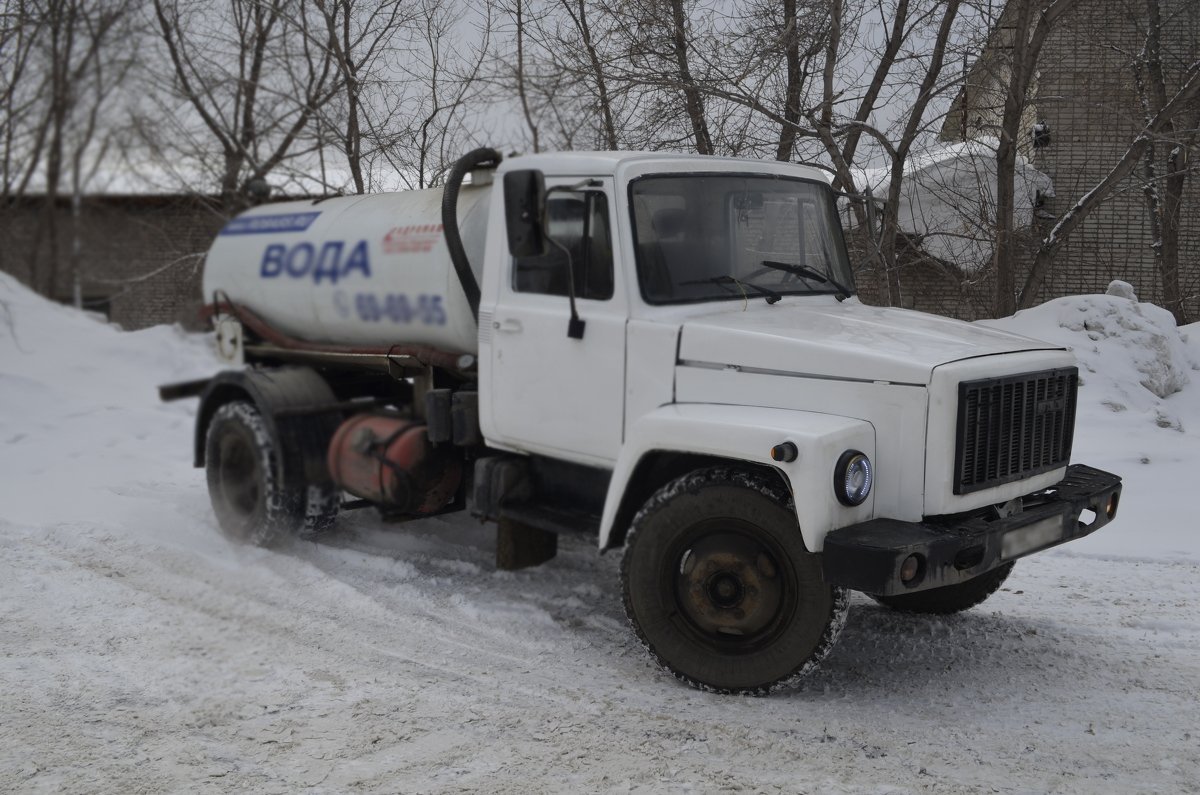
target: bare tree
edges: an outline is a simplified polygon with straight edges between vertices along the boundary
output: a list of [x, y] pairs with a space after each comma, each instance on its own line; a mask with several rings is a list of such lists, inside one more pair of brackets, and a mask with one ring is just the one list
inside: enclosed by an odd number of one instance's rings
[[[831, 164], [837, 187], [854, 193], [862, 186], [857, 185], [854, 176], [864, 135], [884, 154], [887, 165], [887, 193], [879, 214], [879, 241], [875, 249], [879, 294], [886, 303], [899, 304], [902, 300], [897, 257], [897, 241], [901, 233], [899, 218], [906, 163], [920, 139], [934, 123], [927, 112], [933, 100], [957, 87], [957, 77], [944, 74], [946, 55], [955, 34], [960, 5], [959, 1], [912, 3], [907, 0], [877, 0], [869, 9], [881, 20], [890, 20], [889, 24], [878, 26], [884, 38], [867, 60], [864, 72], [868, 76], [859, 92], [846, 91], [837, 76], [848, 58], [861, 60], [861, 51], [856, 52], [864, 21], [859, 16], [855, 30], [847, 30], [843, 4], [833, 4], [822, 74], [821, 100], [807, 114]], [[916, 89], [890, 127], [882, 129], [870, 121], [880, 110], [886, 90], [900, 79], [916, 84]], [[909, 71], [902, 76], [897, 74], [897, 66], [903, 59]], [[863, 227], [865, 209], [857, 205], [859, 227]], [[850, 113], [840, 112], [844, 106]]]
[[46, 21], [40, 5], [32, 0], [18, 0], [8, 4], [0, 22], [0, 51], [6, 55], [0, 61], [3, 79], [0, 83], [0, 103], [4, 117], [0, 158], [3, 179], [2, 196], [6, 200], [23, 195], [40, 165], [50, 121], [50, 115], [44, 112], [45, 89], [49, 76], [48, 71], [40, 68], [39, 49]]
[[[1188, 152], [1196, 145], [1189, 132], [1197, 108], [1186, 84], [1196, 60], [1194, 37], [1181, 32], [1175, 39], [1191, 44], [1190, 57], [1176, 58], [1172, 77], [1163, 74], [1158, 0], [1129, 0], [1123, 16], [1117, 3], [1088, 8], [1073, 0], [1010, 0], [997, 20], [981, 14], [990, 29], [983, 55], [976, 61], [959, 97], [960, 107], [948, 118], [948, 130], [957, 126], [966, 141], [969, 130], [996, 137], [994, 192], [980, 196], [980, 202], [962, 201], [964, 224], [977, 223], [973, 237], [991, 240], [991, 274], [994, 278], [990, 313], [1002, 315], [1033, 304], [1068, 238], [1097, 207], [1132, 187], [1130, 178], [1140, 165], [1143, 178], [1135, 183], [1142, 188], [1153, 229], [1151, 237], [1166, 300], [1173, 308], [1183, 306], [1178, 280], [1178, 238], [1171, 213], [1181, 208], [1183, 182], [1187, 177]], [[1055, 175], [1058, 195], [1070, 195], [1072, 178], [1079, 196], [1064, 214], [1053, 220], [1048, 231], [1029, 236], [1017, 211], [1022, 192], [1029, 190], [1018, 144], [1038, 146], [1031, 114], [1034, 107], [1063, 102], [1100, 108], [1133, 127], [1128, 146], [1115, 149], [1110, 166], [1087, 179], [1071, 170]], [[1063, 80], [1041, 52], [1052, 35], [1069, 47], [1080, 46], [1076, 39], [1093, 37], [1087, 46], [1114, 66], [1105, 68], [1117, 79], [1122, 58], [1132, 67], [1137, 90], [1131, 93], [1134, 103], [1126, 108], [1112, 101], [1123, 94], [1047, 90], [1047, 86], [1061, 87]], [[1129, 51], [1130, 33], [1142, 36], [1141, 52]], [[1032, 267], [1017, 281], [1018, 264], [1031, 261]], [[1174, 163], [1159, 157], [1164, 150], [1175, 156]], [[1188, 4], [1179, 4], [1180, 13], [1189, 13]]]
[[614, 17], [601, 5], [580, 0], [504, 0], [497, 8], [510, 24], [497, 29], [496, 52], [489, 67], [489, 83], [498, 89], [493, 94], [501, 104], [515, 97], [524, 125], [526, 143], [532, 150], [588, 148], [617, 149], [620, 145], [624, 119], [620, 109], [623, 93], [612, 68], [616, 55], [610, 34]]
[[501, 10], [512, 18], [515, 43], [515, 57], [513, 81], [515, 85], [523, 118], [529, 133], [533, 153], [541, 151], [539, 136], [539, 125], [532, 106], [527, 75], [527, 63], [526, 50], [528, 19], [528, 3], [524, 0], [512, 0], [501, 5]]
[[687, 20], [684, 9], [684, 0], [668, 0], [671, 14], [670, 31], [671, 51], [678, 69], [678, 78], [684, 98], [684, 103], [695, 139], [696, 152], [705, 156], [714, 152], [705, 112], [703, 96], [693, 76], [689, 60], [689, 40], [687, 30]]
[[[1192, 170], [1190, 156], [1200, 143], [1200, 102], [1193, 102], [1192, 107], [1181, 109], [1180, 119], [1170, 118], [1163, 124], [1161, 137], [1150, 140], [1143, 155], [1144, 181], [1143, 189], [1151, 228], [1151, 246], [1160, 280], [1165, 308], [1170, 310], [1180, 325], [1188, 323], [1179, 276], [1180, 230], [1184, 191]], [[1145, 45], [1134, 62], [1135, 82], [1144, 120], [1148, 126], [1168, 103], [1168, 81], [1162, 37], [1164, 22], [1160, 0], [1144, 0]], [[1168, 21], [1188, 31], [1187, 21], [1179, 18], [1187, 13], [1196, 14], [1196, 8], [1179, 7]], [[1188, 52], [1176, 54], [1196, 62], [1198, 45], [1194, 38], [1187, 37]], [[1164, 148], [1168, 152], [1160, 165], [1158, 153]]]
[[483, 77], [494, 113], [502, 113], [514, 99], [522, 126], [522, 148], [532, 150], [614, 147], [616, 134], [606, 75], [601, 69], [601, 52], [591, 36], [592, 30], [586, 3], [570, 0], [502, 0], [495, 6], [502, 23], [495, 28], [494, 49]]
[[[313, 0], [325, 22], [324, 35], [312, 41], [315, 47], [327, 44], [331, 48], [333, 61], [340, 76], [340, 102], [323, 104], [318, 110], [323, 129], [331, 130], [345, 158], [354, 192], [361, 194], [367, 190], [366, 168], [379, 144], [374, 132], [384, 121], [376, 116], [381, 107], [372, 94], [392, 69], [391, 56], [405, 27], [413, 21], [415, 9], [400, 0], [364, 2], [360, 0]], [[327, 111], [336, 107], [336, 114]]]
[[830, 25], [829, 4], [812, 0], [752, 0], [721, 16], [708, 7], [702, 10], [711, 20], [704, 36], [695, 36], [691, 44], [693, 65], [701, 77], [695, 81], [706, 100], [713, 127], [715, 153], [791, 159], [796, 155], [800, 140], [815, 134], [807, 122], [812, 77], [819, 68], [818, 58], [824, 53]]
[[560, 6], [568, 17], [586, 56], [587, 77], [595, 93], [595, 103], [600, 115], [601, 123], [601, 138], [604, 149], [615, 150], [619, 148], [619, 140], [611, 92], [599, 45], [593, 35], [594, 22], [585, 0], [559, 0]]
[[498, 84], [519, 104], [527, 128], [538, 127], [538, 148], [573, 145], [581, 130], [590, 133], [589, 146], [683, 149], [699, 152], [792, 158], [801, 135], [804, 97], [824, 28], [824, 3], [817, 0], [788, 0], [782, 7], [770, 0], [755, 0], [735, 6], [704, 0], [511, 0], [503, 7], [509, 18], [521, 17], [514, 30], [518, 51], [503, 51], [497, 59]]
[[[43, 70], [37, 69], [36, 58], [44, 19], [31, 0], [17, 0], [6, 5], [4, 14], [0, 18], [0, 72], [0, 113], [4, 114], [0, 134], [0, 177], [3, 181], [0, 196], [0, 216], [6, 236], [13, 232], [8, 226], [15, 200], [22, 197], [41, 161], [50, 118], [41, 105], [46, 78]], [[0, 246], [0, 268], [11, 269], [4, 261], [10, 256], [9, 246]], [[4, 319], [11, 320], [4, 306]]]
[[[29, 272], [32, 285], [46, 296], [59, 292], [62, 266], [58, 205], [65, 179], [69, 179], [73, 200], [73, 227], [77, 225], [79, 200], [88, 177], [101, 160], [108, 141], [96, 145], [101, 108], [128, 71], [129, 59], [113, 46], [118, 27], [129, 20], [130, 0], [44, 0], [40, 2], [19, 2], [4, 34], [14, 56], [3, 94], [4, 107], [11, 112], [4, 124], [5, 198], [23, 195], [35, 181], [43, 188], [43, 199], [29, 255]], [[78, 276], [79, 261], [77, 244], [70, 257], [72, 269]]]
[[[910, 23], [909, 0], [898, 0], [891, 10], [891, 24], [885, 35], [884, 45], [872, 58], [866, 88], [857, 99], [852, 116], [835, 126], [835, 111], [839, 105], [848, 104], [836, 82], [839, 65], [847, 55], [846, 50], [854, 45], [852, 34], [847, 34], [844, 22], [846, 6], [841, 2], [831, 3], [830, 29], [822, 72], [822, 93], [815, 112], [811, 114], [812, 122], [832, 164], [835, 176], [835, 186], [854, 193], [856, 186], [851, 172], [863, 134], [868, 130], [867, 123], [879, 103], [881, 94], [891, 74], [901, 47], [908, 36], [907, 28]], [[879, 4], [880, 17], [886, 16], [884, 6]]]
[[714, 26], [721, 14], [711, 6], [696, 10], [697, 3], [683, 0], [607, 0], [600, 5], [600, 12], [607, 18], [612, 36], [622, 51], [619, 64], [615, 58], [610, 64], [607, 83], [620, 83], [630, 95], [639, 94], [637, 120], [642, 129], [636, 133], [630, 129], [631, 143], [636, 148], [687, 148], [700, 154], [715, 154], [708, 100], [714, 94], [706, 87], [713, 82], [707, 75], [698, 72], [696, 59], [704, 52], [713, 51]]
[[1038, 290], [1049, 272], [1055, 256], [1068, 237], [1092, 211], [1110, 196], [1135, 170], [1155, 140], [1161, 137], [1171, 121], [1186, 111], [1194, 110], [1195, 104], [1200, 98], [1200, 60], [1188, 67], [1182, 86], [1146, 123], [1108, 173], [1095, 185], [1078, 199], [1038, 243], [1034, 261], [1019, 297], [1019, 306], [1024, 307], [1032, 305]]
[[996, 291], [994, 308], [997, 315], [1011, 315], [1018, 307], [1018, 294], [1015, 287], [1015, 271], [1016, 253], [1014, 235], [1015, 176], [1018, 140], [1022, 121], [1044, 43], [1061, 18], [1076, 6], [1080, 0], [1009, 0], [1001, 18], [1001, 26], [997, 32], [1008, 40], [996, 43], [1006, 50], [1006, 57], [1001, 63], [1005, 72], [1003, 108], [998, 128], [997, 167], [994, 261]]
[[379, 156], [407, 188], [424, 188], [436, 185], [469, 138], [467, 114], [483, 87], [481, 73], [490, 48], [493, 23], [491, 3], [466, 8], [455, 0], [421, 0], [404, 42], [407, 57], [397, 67], [398, 71], [387, 95], [380, 100], [386, 107], [374, 132], [380, 143]]
[[[293, 150], [320, 107], [337, 93], [340, 87], [334, 40], [320, 45], [305, 5], [298, 0], [230, 0], [228, 10], [216, 14], [211, 0], [153, 0], [155, 22], [173, 68], [173, 78], [167, 90], [193, 111], [205, 136], [187, 127], [187, 121], [177, 125], [173, 136], [197, 166], [213, 175], [227, 208], [237, 206], [248, 185], [266, 179], [277, 167], [301, 153]], [[211, 162], [207, 152], [219, 151], [219, 161]], [[299, 35], [288, 29], [287, 22], [299, 28]], [[320, 29], [332, 39], [331, 31], [322, 24]]]
[[[895, 268], [900, 188], [907, 159], [930, 132], [935, 101], [956, 86], [960, 75], [945, 75], [946, 56], [958, 32], [960, 2], [877, 0], [873, 2], [751, 2], [732, 9], [719, 4], [676, 0], [604, 0], [595, 9], [622, 50], [624, 58], [588, 57], [590, 63], [573, 66], [576, 75], [597, 74], [607, 96], [635, 98], [631, 115], [636, 128], [625, 140], [633, 146], [688, 148], [697, 152], [786, 158], [813, 156], [813, 147], [801, 143], [818, 141], [840, 188], [853, 191], [862, 140], [868, 138], [872, 155], [883, 154], [890, 168], [889, 202], [884, 206], [881, 285], [885, 300], [900, 302], [898, 276]], [[866, 18], [864, 7], [886, 23], [881, 40], [869, 42], [865, 30], [878, 27], [874, 17]], [[589, 9], [561, 0], [575, 22]], [[588, 52], [587, 44], [581, 48], [583, 25], [572, 25], [577, 52]], [[901, 114], [887, 107], [907, 84]], [[610, 114], [603, 117], [607, 141], [616, 140]], [[881, 126], [876, 117], [881, 113], [887, 118]]]
[[[130, 20], [132, 3], [127, 0], [116, 0], [106, 9], [102, 4], [90, 6], [96, 16], [85, 19], [84, 32], [98, 42], [90, 56], [90, 64], [77, 78], [73, 90], [73, 120], [64, 135], [52, 137], [51, 158], [63, 156], [68, 163], [71, 196], [70, 251], [68, 259], [73, 289], [73, 302], [77, 308], [82, 306], [82, 281], [84, 268], [81, 226], [81, 208], [85, 189], [105, 161], [118, 128], [103, 117], [118, 89], [124, 86], [134, 63], [131, 52], [113, 45], [119, 39], [129, 40], [137, 36]], [[51, 285], [57, 280], [57, 256], [52, 258]], [[53, 183], [48, 173], [47, 178], [48, 197]]]
[[[779, 126], [779, 134], [775, 157], [781, 161], [790, 161], [794, 154], [804, 112], [803, 105], [808, 84], [812, 59], [821, 51], [824, 40], [830, 33], [823, 23], [818, 26], [803, 25], [797, 0], [782, 0], [782, 24], [777, 39], [783, 51], [786, 68], [786, 80], [783, 92], [783, 121]], [[768, 9], [776, 7], [771, 3]]]

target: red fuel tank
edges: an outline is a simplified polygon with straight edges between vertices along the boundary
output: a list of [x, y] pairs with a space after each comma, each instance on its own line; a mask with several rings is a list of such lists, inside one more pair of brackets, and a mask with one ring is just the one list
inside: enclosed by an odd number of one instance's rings
[[424, 424], [389, 415], [358, 414], [345, 421], [335, 433], [329, 447], [327, 462], [331, 477], [342, 489], [356, 496], [405, 513], [428, 514], [445, 507], [453, 498], [461, 481], [462, 463], [452, 447], [437, 448], [429, 441]]

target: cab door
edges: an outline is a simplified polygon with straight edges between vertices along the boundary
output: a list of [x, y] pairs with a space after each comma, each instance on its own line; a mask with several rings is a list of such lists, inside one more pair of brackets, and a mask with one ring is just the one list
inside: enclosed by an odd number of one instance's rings
[[[627, 306], [617, 264], [615, 211], [611, 180], [590, 180], [588, 188], [549, 192], [547, 199], [547, 235], [552, 241], [542, 256], [515, 258], [506, 256], [509, 268], [502, 270], [494, 307], [484, 307], [479, 320], [491, 328], [481, 328], [481, 342], [490, 335], [490, 346], [480, 345], [480, 355], [489, 357], [481, 385], [488, 393], [491, 411], [484, 422], [489, 441], [519, 450], [600, 466], [615, 462], [622, 442], [624, 406], [624, 376]], [[584, 326], [581, 338], [567, 336], [570, 319], [569, 280], [574, 276], [576, 305]], [[576, 181], [547, 179], [547, 188]]]

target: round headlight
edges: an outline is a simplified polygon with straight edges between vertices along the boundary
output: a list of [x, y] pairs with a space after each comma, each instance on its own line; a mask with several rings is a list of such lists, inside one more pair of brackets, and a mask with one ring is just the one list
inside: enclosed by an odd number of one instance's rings
[[837, 499], [843, 504], [849, 506], [856, 506], [865, 501], [873, 485], [873, 469], [869, 458], [860, 451], [848, 450], [841, 455], [835, 467], [834, 476], [834, 488]]

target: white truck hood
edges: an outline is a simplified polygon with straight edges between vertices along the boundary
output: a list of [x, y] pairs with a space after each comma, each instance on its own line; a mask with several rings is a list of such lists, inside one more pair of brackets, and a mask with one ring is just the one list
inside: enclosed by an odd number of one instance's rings
[[679, 358], [684, 365], [727, 367], [818, 377], [928, 385], [933, 369], [942, 364], [971, 358], [1024, 351], [1058, 349], [1052, 344], [952, 319], [904, 309], [867, 306], [852, 298], [840, 303], [831, 299], [801, 298], [768, 305], [760, 300], [689, 318], [682, 323]]

